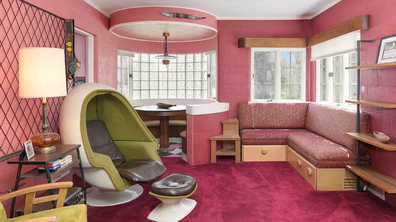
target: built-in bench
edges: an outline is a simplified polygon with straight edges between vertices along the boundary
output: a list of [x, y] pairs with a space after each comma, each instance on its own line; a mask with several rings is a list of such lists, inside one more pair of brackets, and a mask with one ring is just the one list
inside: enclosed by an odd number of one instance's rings
[[[348, 132], [356, 132], [356, 113], [337, 107], [333, 107], [311, 103], [276, 103], [257, 104], [238, 103], [238, 119], [240, 123], [240, 132], [242, 143], [242, 161], [288, 161], [293, 167], [298, 172], [317, 190], [344, 190], [353, 189], [356, 185], [356, 177], [344, 168], [348, 165], [356, 165], [357, 158], [356, 153], [356, 141], [344, 134]], [[369, 116], [361, 113], [361, 132], [369, 132]], [[361, 164], [367, 164], [367, 147], [361, 146]]]

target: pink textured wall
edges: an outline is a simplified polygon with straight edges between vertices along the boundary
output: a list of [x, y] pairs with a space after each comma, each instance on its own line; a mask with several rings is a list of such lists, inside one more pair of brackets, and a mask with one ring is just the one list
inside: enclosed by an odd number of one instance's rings
[[214, 114], [198, 115], [187, 115], [187, 154], [188, 152], [187, 162], [193, 165], [203, 164], [210, 163], [210, 137], [220, 135], [222, 134], [222, 126], [221, 121], [228, 118], [228, 111]]
[[[310, 20], [276, 21], [262, 21], [240, 20], [236, 21], [226, 20], [220, 20], [218, 23], [218, 29], [219, 33], [218, 40], [218, 98], [220, 102], [230, 102], [230, 117], [237, 117], [237, 103], [250, 101], [250, 98], [251, 52], [250, 48], [238, 48], [238, 38], [244, 38], [248, 37], [253, 38], [306, 38], [310, 36]], [[307, 66], [307, 77], [310, 70]]]
[[[361, 51], [361, 65], [375, 64], [380, 41], [382, 37], [396, 34], [396, 28], [395, 24], [396, 20], [396, 2], [392, 0], [344, 0], [339, 3], [312, 20], [312, 34], [315, 34], [356, 16], [366, 14], [370, 15], [370, 29], [361, 32], [361, 40], [368, 40], [374, 39], [376, 43], [363, 43]], [[396, 68], [391, 69], [371, 70], [361, 70], [361, 82], [365, 89], [361, 96], [362, 99], [368, 99], [389, 102], [396, 102], [396, 97], [394, 96], [396, 92]], [[396, 139], [396, 109], [384, 109], [380, 108], [363, 106], [362, 109], [365, 113], [369, 113], [371, 117], [371, 131], [380, 131], [385, 133], [393, 139]], [[370, 151], [370, 157], [374, 166], [396, 177], [396, 169], [393, 165], [396, 158], [396, 152], [388, 152], [378, 148], [372, 148]]]

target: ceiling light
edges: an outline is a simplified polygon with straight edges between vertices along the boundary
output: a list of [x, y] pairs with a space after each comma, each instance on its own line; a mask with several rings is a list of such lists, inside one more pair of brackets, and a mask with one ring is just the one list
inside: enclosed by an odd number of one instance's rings
[[169, 33], [165, 32], [164, 31], [163, 36], [165, 39], [165, 50], [164, 55], [159, 55], [154, 58], [161, 59], [162, 59], [162, 63], [165, 65], [169, 65], [170, 63], [170, 59], [176, 59], [176, 57], [174, 56], [170, 56], [168, 55], [167, 46], [167, 38], [169, 37]]

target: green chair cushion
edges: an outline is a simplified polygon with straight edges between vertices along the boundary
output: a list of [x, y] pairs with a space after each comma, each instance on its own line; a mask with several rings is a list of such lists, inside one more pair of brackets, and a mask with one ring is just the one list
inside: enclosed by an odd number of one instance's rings
[[9, 222], [15, 222], [20, 221], [37, 218], [43, 217], [56, 216], [56, 222], [86, 222], [87, 220], [87, 206], [84, 204], [77, 204], [79, 205], [75, 205], [58, 208], [48, 210], [29, 214], [14, 218], [11, 218], [4, 221]]

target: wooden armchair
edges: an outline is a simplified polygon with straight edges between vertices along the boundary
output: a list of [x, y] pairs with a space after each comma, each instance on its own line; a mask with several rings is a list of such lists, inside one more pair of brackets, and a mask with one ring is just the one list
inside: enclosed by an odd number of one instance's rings
[[[38, 221], [50, 221], [54, 221], [54, 217], [56, 217], [56, 222], [60, 222], [64, 221], [71, 222], [76, 221], [80, 222], [87, 221], [87, 209], [85, 204], [80, 204], [71, 206], [63, 207], [67, 192], [68, 188], [72, 187], [73, 182], [60, 182], [56, 183], [51, 183], [39, 185], [19, 190], [5, 195], [0, 197], [0, 202], [22, 195], [26, 195], [24, 211], [24, 215], [19, 217], [7, 219], [6, 213], [4, 208], [2, 204], [0, 203], [0, 222], [30, 221], [36, 221], [31, 219], [35, 219], [42, 218]], [[56, 201], [56, 208], [44, 211], [32, 213], [34, 204], [44, 203], [51, 201]], [[59, 193], [57, 194], [41, 197], [36, 197], [36, 192], [50, 189], [59, 189]]]

